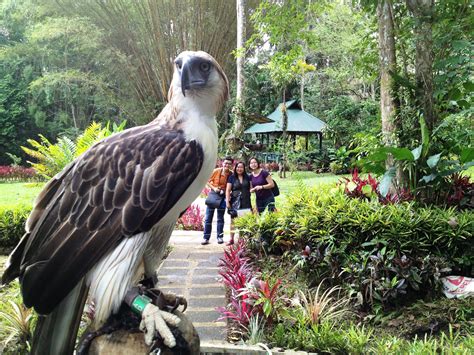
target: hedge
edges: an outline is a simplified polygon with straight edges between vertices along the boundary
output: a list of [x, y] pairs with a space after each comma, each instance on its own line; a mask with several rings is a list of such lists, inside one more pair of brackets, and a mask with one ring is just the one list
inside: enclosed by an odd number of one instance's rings
[[31, 206], [21, 205], [20, 206], [8, 207], [0, 207], [0, 248], [8, 250], [14, 248], [20, 240], [24, 233], [25, 229], [25, 223], [28, 216], [31, 211]]
[[349, 198], [338, 190], [326, 186], [313, 189], [303, 188], [289, 196], [287, 203], [275, 214], [249, 215], [237, 220], [236, 224], [242, 234], [256, 247], [264, 247], [268, 253], [288, 255], [297, 263], [316, 284], [326, 276], [349, 290], [364, 308], [369, 308], [378, 305], [394, 305], [425, 296], [439, 287], [438, 279], [445, 274], [472, 276], [474, 263], [474, 211], [459, 212], [452, 208], [419, 206], [412, 202], [389, 205], [382, 205], [376, 200], [365, 200]]

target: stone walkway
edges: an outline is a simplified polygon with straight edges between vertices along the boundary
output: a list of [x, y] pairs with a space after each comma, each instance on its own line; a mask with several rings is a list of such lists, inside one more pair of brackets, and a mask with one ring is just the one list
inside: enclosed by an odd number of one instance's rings
[[[190, 318], [199, 334], [201, 342], [211, 341], [226, 342], [226, 320], [217, 321], [221, 314], [215, 308], [226, 306], [225, 289], [219, 281], [218, 263], [223, 254], [224, 244], [217, 244], [216, 235], [216, 218], [215, 214], [210, 244], [203, 246], [201, 244], [203, 232], [175, 230], [172, 235], [170, 242], [173, 250], [163, 263], [158, 271], [159, 288], [165, 291], [173, 292], [184, 296], [188, 302], [188, 308], [185, 313]], [[230, 221], [229, 215], [225, 215], [225, 241], [228, 240]], [[203, 199], [196, 200], [204, 214], [205, 208]]]

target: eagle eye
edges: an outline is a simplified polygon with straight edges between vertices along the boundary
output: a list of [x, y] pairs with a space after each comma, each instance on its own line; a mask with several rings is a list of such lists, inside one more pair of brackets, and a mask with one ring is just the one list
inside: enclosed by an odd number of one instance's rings
[[179, 59], [175, 61], [176, 66], [180, 71], [182, 67], [182, 61], [183, 60]]
[[209, 62], [201, 62], [199, 67], [201, 71], [206, 72], [208, 72], [211, 68], [211, 66]]

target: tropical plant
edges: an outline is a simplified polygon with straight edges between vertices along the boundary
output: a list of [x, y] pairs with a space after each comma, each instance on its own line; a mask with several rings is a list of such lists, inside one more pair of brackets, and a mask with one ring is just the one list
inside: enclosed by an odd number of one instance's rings
[[300, 290], [297, 295], [292, 301], [293, 305], [297, 307], [301, 314], [305, 323], [311, 326], [319, 324], [324, 321], [333, 321], [348, 312], [347, 306], [349, 302], [348, 298], [343, 297], [336, 299], [333, 294], [341, 291], [341, 288], [337, 286], [332, 287], [322, 291], [321, 288], [324, 282], [323, 280], [315, 290], [310, 290], [306, 293]]
[[16, 246], [25, 232], [25, 224], [28, 217], [31, 211], [31, 206], [18, 205], [13, 207], [0, 207], [0, 248], [5, 248], [5, 250], [10, 250]]
[[367, 178], [362, 178], [359, 174], [357, 169], [353, 169], [352, 175], [350, 179], [345, 177], [340, 182], [340, 186], [343, 188], [346, 195], [353, 198], [364, 198], [369, 199], [373, 197], [377, 197], [378, 193], [378, 181], [369, 174], [368, 174]]
[[[445, 202], [447, 192], [450, 188], [450, 176], [463, 171], [474, 165], [474, 148], [470, 147], [458, 148], [450, 151], [429, 155], [432, 140], [429, 135], [428, 129], [422, 116], [420, 116], [419, 121], [421, 128], [421, 144], [412, 150], [402, 147], [379, 147], [368, 156], [358, 161], [358, 165], [366, 171], [379, 175], [383, 175], [379, 188], [380, 194], [385, 198], [393, 185], [397, 193], [403, 194], [403, 189], [408, 189], [418, 199], [428, 202], [441, 203]], [[397, 169], [401, 169], [405, 178], [397, 184], [395, 177]], [[395, 165], [386, 170], [385, 163], [390, 155], [394, 160]], [[403, 180], [407, 181], [406, 185]]]
[[459, 212], [452, 208], [420, 206], [415, 201], [383, 205], [377, 198], [369, 199], [350, 198], [337, 188], [319, 186], [314, 189], [296, 191], [289, 196], [285, 208], [269, 216], [246, 215], [235, 222], [243, 237], [249, 241], [248, 246], [257, 252], [261, 250], [261, 236], [269, 235], [267, 253], [280, 255], [284, 253], [295, 265], [295, 270], [301, 270], [308, 277], [310, 285], [326, 277], [350, 291], [363, 309], [371, 309], [376, 306], [389, 307], [409, 303], [426, 295], [434, 295], [438, 290], [438, 279], [444, 272], [456, 272], [462, 275], [469, 275], [472, 267], [472, 238], [474, 227], [472, 211]]
[[32, 308], [26, 308], [23, 303], [12, 300], [8, 300], [8, 305], [0, 313], [0, 320], [3, 324], [4, 330], [8, 332], [9, 336], [4, 340], [4, 344], [7, 344], [17, 337], [20, 343], [27, 343], [27, 347], [32, 335], [32, 327], [34, 319], [34, 314]]
[[182, 216], [177, 220], [176, 225], [178, 229], [189, 230], [199, 231], [203, 231], [203, 221], [204, 217], [198, 204], [193, 204], [188, 207]]
[[10, 166], [0, 166], [0, 181], [24, 181], [37, 180], [38, 178], [36, 171], [32, 168], [26, 168], [21, 166], [15, 165]]
[[81, 135], [78, 136], [75, 141], [65, 136], [58, 138], [55, 144], [51, 143], [46, 137], [40, 134], [40, 140], [29, 139], [28, 142], [33, 148], [22, 147], [23, 151], [38, 161], [35, 163], [30, 163], [37, 173], [48, 180], [62, 170], [65, 166], [71, 162], [77, 157], [85, 152], [90, 146], [104, 138], [118, 132], [122, 131], [125, 127], [127, 121], [124, 121], [119, 125], [107, 123], [105, 127], [98, 123], [92, 122]]
[[254, 312], [254, 307], [248, 303], [248, 295], [240, 293], [252, 279], [254, 275], [249, 259], [245, 254], [245, 243], [243, 239], [239, 239], [239, 241], [225, 250], [223, 256], [220, 260], [219, 266], [220, 268], [219, 273], [222, 277], [222, 281], [230, 293], [230, 304], [226, 307], [222, 307], [218, 309], [224, 319], [232, 319], [240, 330], [240, 332], [246, 329]]

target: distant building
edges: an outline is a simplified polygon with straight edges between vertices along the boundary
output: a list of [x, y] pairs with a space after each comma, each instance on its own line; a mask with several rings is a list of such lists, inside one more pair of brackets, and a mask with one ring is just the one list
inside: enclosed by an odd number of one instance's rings
[[[308, 139], [310, 135], [316, 135], [319, 139], [319, 148], [322, 149], [322, 131], [327, 126], [325, 122], [303, 110], [297, 100], [286, 101], [285, 103], [288, 119], [287, 135], [289, 139], [296, 140], [296, 136], [304, 136], [306, 140], [306, 149], [308, 149]], [[254, 141], [258, 141], [263, 146], [271, 144], [279, 137], [282, 135], [282, 114], [280, 105], [274, 112], [267, 116], [269, 122], [261, 123], [256, 123], [243, 132], [246, 134], [252, 135]]]

